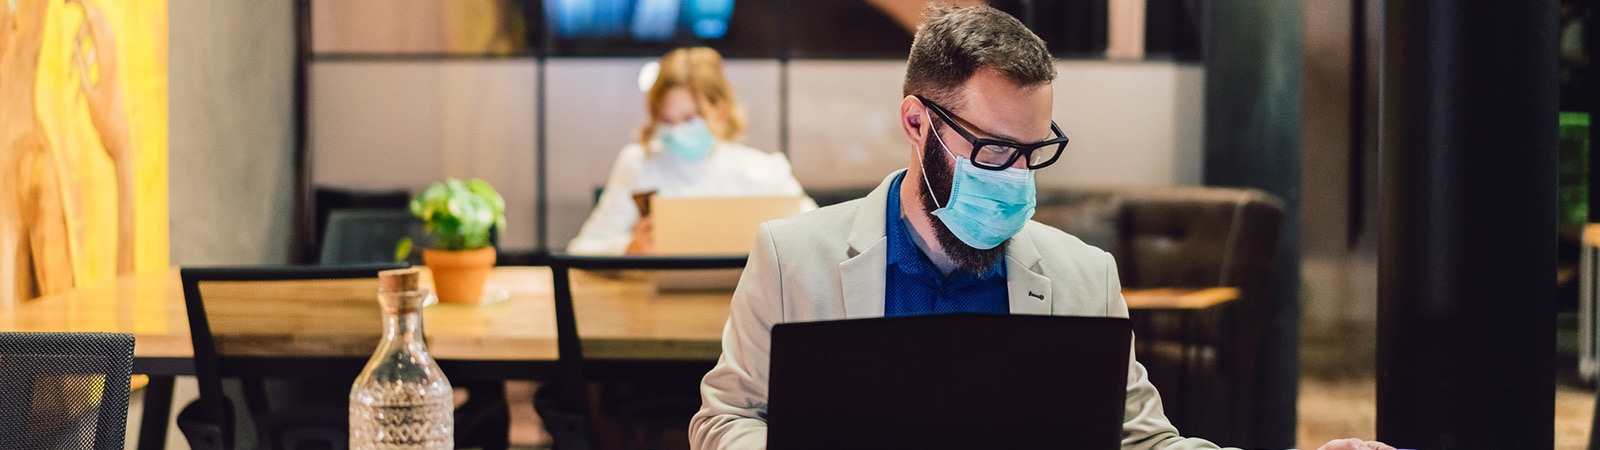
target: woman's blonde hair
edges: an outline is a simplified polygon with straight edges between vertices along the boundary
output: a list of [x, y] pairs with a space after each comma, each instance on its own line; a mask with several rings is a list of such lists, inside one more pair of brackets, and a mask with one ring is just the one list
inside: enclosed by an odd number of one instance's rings
[[675, 88], [686, 88], [694, 99], [701, 116], [714, 136], [723, 141], [733, 141], [745, 131], [747, 120], [735, 97], [733, 90], [723, 74], [722, 59], [718, 52], [708, 47], [693, 47], [674, 50], [664, 55], [659, 62], [659, 74], [646, 95], [648, 122], [640, 129], [640, 142], [648, 153], [656, 126], [660, 121], [660, 110], [667, 93]]

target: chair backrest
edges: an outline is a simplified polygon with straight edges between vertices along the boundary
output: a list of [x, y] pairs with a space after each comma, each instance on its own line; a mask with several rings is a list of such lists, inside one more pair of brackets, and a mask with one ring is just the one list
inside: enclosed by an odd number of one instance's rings
[[396, 244], [402, 239], [408, 237], [418, 238], [421, 234], [421, 222], [404, 208], [363, 208], [359, 209], [340, 209], [329, 211], [318, 263], [325, 265], [376, 263], [386, 263], [395, 261]]
[[[1255, 189], [1208, 187], [1184, 187], [1133, 192], [1123, 197], [1118, 267], [1124, 286], [1139, 287], [1184, 286], [1238, 286], [1240, 294], [1233, 308], [1239, 319], [1234, 329], [1236, 360], [1233, 365], [1237, 374], [1232, 378], [1243, 389], [1256, 389], [1258, 377], [1283, 375], [1259, 373], [1262, 359], [1261, 353], [1266, 325], [1281, 319], [1269, 316], [1277, 299], [1270, 292], [1272, 283], [1283, 212], [1283, 203], [1271, 194]], [[1252, 392], [1242, 393], [1247, 400], [1257, 394]]]
[[[404, 189], [386, 190], [358, 190], [319, 186], [314, 189], [312, 205], [313, 205], [314, 222], [310, 237], [320, 237], [324, 235], [332, 211], [341, 209], [362, 208], [406, 208], [411, 198], [410, 193]], [[320, 255], [321, 241], [313, 241], [307, 257]]]
[[1126, 286], [1237, 286], [1249, 290], [1263, 286], [1270, 281], [1283, 213], [1282, 202], [1262, 190], [1207, 187], [1186, 187], [1177, 189], [1158, 189], [1135, 191], [1122, 195], [1119, 270]]
[[[689, 256], [585, 256], [557, 253], [550, 256], [553, 285], [553, 292], [558, 344], [557, 382], [560, 402], [573, 413], [581, 417], [587, 414], [591, 409], [587, 392], [582, 346], [575, 313], [570, 274], [571, 270], [698, 270], [743, 268], [748, 259], [747, 255]], [[562, 443], [563, 439], [584, 439], [583, 435], [571, 436], [556, 436], [558, 430], [553, 426], [551, 430], [559, 448], [587, 448], [587, 445]]]
[[862, 198], [869, 194], [876, 186], [876, 182], [873, 185], [865, 186], [822, 188], [811, 187], [806, 190], [806, 194], [812, 198], [819, 206], [828, 206]]
[[101, 449], [123, 449], [128, 407], [134, 340], [131, 334], [103, 333], [33, 332], [0, 332], [0, 448]]
[[1591, 417], [1591, 426], [1590, 435], [1587, 446], [1587, 449], [1592, 450], [1600, 450], [1600, 402], [1596, 402], [1593, 415]]
[[[221, 376], [260, 375], [268, 367], [282, 375], [307, 366], [298, 363], [323, 357], [358, 359], [372, 354], [382, 333], [381, 312], [376, 299], [378, 271], [402, 267], [398, 265], [362, 265], [358, 266], [294, 266], [183, 268], [180, 273], [193, 343], [196, 378], [200, 395], [195, 405], [205, 421], [220, 426], [217, 437], [225, 449], [233, 441], [231, 412], [226, 410], [221, 383]], [[303, 369], [306, 379], [357, 374]]]

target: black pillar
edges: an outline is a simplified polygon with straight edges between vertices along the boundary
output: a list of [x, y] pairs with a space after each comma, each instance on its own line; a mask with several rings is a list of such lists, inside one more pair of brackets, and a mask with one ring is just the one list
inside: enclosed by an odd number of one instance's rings
[[1381, 215], [1378, 327], [1377, 437], [1400, 448], [1549, 448], [1553, 447], [1555, 322], [1554, 315], [1557, 155], [1557, 0], [1479, 2], [1390, 0], [1384, 3], [1380, 127]]
[[1238, 422], [1243, 432], [1180, 428], [1180, 432], [1243, 448], [1294, 448], [1299, 377], [1300, 193], [1301, 155], [1301, 0], [1219, 0], [1209, 4], [1210, 22], [1205, 29], [1205, 140], [1203, 182], [1208, 185], [1254, 187], [1271, 193], [1285, 200], [1284, 215], [1264, 323], [1258, 324], [1262, 333], [1253, 384], [1243, 406], [1238, 411], [1219, 411], [1214, 414], [1230, 414], [1229, 423]]

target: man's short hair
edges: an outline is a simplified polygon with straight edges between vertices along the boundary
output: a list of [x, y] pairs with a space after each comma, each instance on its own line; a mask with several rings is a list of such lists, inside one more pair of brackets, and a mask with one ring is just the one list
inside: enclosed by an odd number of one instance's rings
[[948, 108], [958, 108], [954, 90], [968, 80], [980, 69], [992, 70], [1022, 88], [1051, 83], [1056, 75], [1052, 56], [1046, 48], [1045, 42], [1012, 16], [988, 6], [955, 7], [934, 4], [924, 9], [924, 21], [918, 28], [911, 47], [902, 95], [921, 95]]

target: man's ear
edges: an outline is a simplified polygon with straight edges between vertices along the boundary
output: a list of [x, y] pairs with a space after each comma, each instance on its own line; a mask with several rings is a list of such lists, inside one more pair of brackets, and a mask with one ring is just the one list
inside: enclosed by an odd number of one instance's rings
[[922, 141], [924, 137], [924, 122], [928, 120], [925, 116], [928, 112], [916, 97], [907, 95], [903, 100], [900, 109], [901, 123], [903, 131], [908, 140], [914, 145], [919, 145]]

